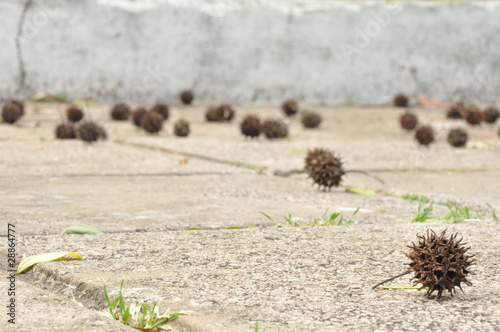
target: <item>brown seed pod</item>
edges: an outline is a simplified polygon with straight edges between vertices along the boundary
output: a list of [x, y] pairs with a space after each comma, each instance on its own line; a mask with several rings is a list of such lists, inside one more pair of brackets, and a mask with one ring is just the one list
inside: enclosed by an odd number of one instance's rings
[[315, 148], [315, 149], [309, 151], [305, 159], [305, 169], [310, 175], [310, 173], [314, 167], [323, 163], [333, 158], [333, 154], [329, 151], [324, 149], [319, 148]]
[[194, 96], [193, 92], [189, 90], [185, 90], [180, 93], [180, 98], [181, 102], [185, 105], [189, 105], [193, 102], [194, 98]]
[[124, 121], [128, 120], [129, 117], [131, 112], [129, 106], [123, 103], [119, 103], [115, 105], [114, 106], [111, 111], [111, 116], [113, 120]]
[[415, 114], [414, 114], [410, 112], [406, 112], [400, 116], [400, 124], [402, 128], [408, 131], [414, 130], [418, 124], [418, 119]]
[[159, 113], [155, 112], [148, 112], [142, 117], [141, 122], [141, 128], [145, 130], [146, 132], [151, 133], [157, 133], [162, 130], [164, 118]]
[[483, 111], [483, 118], [486, 123], [493, 124], [497, 121], [500, 116], [500, 112], [499, 111], [496, 107], [492, 106], [489, 107]]
[[177, 136], [182, 137], [186, 137], [189, 135], [190, 131], [190, 126], [189, 122], [183, 119], [181, 119], [177, 121], [174, 126], [174, 134]]
[[248, 137], [254, 138], [259, 136], [261, 132], [261, 123], [260, 119], [256, 116], [252, 115], [247, 115], [243, 120], [240, 126], [241, 132], [244, 135]]
[[24, 105], [20, 102], [16, 100], [7, 100], [2, 109], [2, 118], [5, 123], [12, 124], [19, 120], [19, 118], [21, 118], [24, 113]]
[[57, 139], [76, 139], [76, 132], [74, 127], [70, 124], [62, 123], [63, 124], [59, 124], [56, 128], [55, 133]]
[[286, 116], [292, 116], [296, 114], [299, 110], [299, 106], [297, 101], [293, 99], [289, 99], [285, 101], [284, 101], [281, 107]]
[[467, 122], [471, 125], [479, 125], [481, 122], [483, 118], [483, 114], [480, 110], [480, 109], [473, 105], [471, 105], [466, 108], [464, 117]]
[[71, 106], [67, 108], [66, 113], [66, 114], [68, 121], [73, 122], [75, 123], [80, 121], [83, 119], [84, 115], [83, 111], [79, 108], [75, 106]]
[[169, 117], [169, 107], [167, 104], [161, 103], [157, 103], [156, 106], [155, 104], [151, 110], [152, 112], [156, 112], [159, 113], [166, 121]]
[[402, 94], [398, 94], [394, 97], [393, 101], [393, 105], [397, 107], [408, 107], [409, 103], [409, 99], [406, 95]]
[[105, 129], [100, 125], [93, 121], [86, 121], [81, 123], [78, 127], [76, 131], [76, 137], [86, 142], [90, 143], [94, 142], [98, 140], [106, 140], [107, 136]]
[[468, 136], [467, 132], [463, 129], [459, 128], [454, 128], [449, 131], [447, 138], [447, 142], [452, 146], [457, 147], [461, 147], [465, 146], [468, 140]]
[[322, 122], [322, 118], [318, 113], [309, 111], [308, 112], [304, 112], [302, 115], [301, 121], [304, 127], [307, 128], [315, 128], [319, 127], [320, 123]]
[[457, 103], [451, 106], [448, 111], [446, 117], [449, 119], [462, 119], [464, 115], [465, 111], [466, 108], [464, 104], [460, 102], [461, 103]]
[[212, 122], [219, 122], [224, 121], [224, 110], [220, 107], [211, 107], [206, 111], [205, 116], [207, 121]]
[[276, 139], [283, 138], [287, 137], [288, 133], [288, 127], [286, 123], [285, 123], [281, 120], [276, 120], [270, 119], [264, 121], [261, 126], [261, 130], [264, 135], [269, 139]]
[[422, 285], [421, 289], [427, 288], [426, 296], [430, 298], [433, 292], [437, 291], [437, 299], [441, 298], [443, 292], [448, 290], [452, 297], [456, 291], [455, 286], [462, 290], [461, 283], [472, 286], [471, 282], [467, 280], [467, 275], [472, 273], [469, 268], [475, 260], [471, 259], [474, 255], [465, 255], [470, 248], [465, 246], [461, 239], [458, 240], [458, 234], [453, 234], [449, 237], [446, 236], [446, 229], [439, 236], [432, 230], [428, 230], [426, 236], [422, 235], [417, 236], [419, 242], [408, 247], [412, 250], [406, 255], [411, 261], [409, 264], [409, 271], [414, 272], [414, 283]]
[[434, 140], [434, 131], [432, 127], [427, 125], [423, 126], [421, 126], [416, 129], [415, 134], [415, 138], [418, 142], [420, 145], [427, 146], [431, 144]]
[[147, 111], [145, 108], [141, 107], [131, 113], [132, 120], [135, 126], [140, 127], [142, 118], [147, 112]]
[[321, 188], [330, 190], [333, 187], [338, 187], [342, 179], [342, 177], [346, 172], [344, 171], [342, 162], [339, 158], [335, 157], [333, 153], [320, 149], [316, 149], [310, 152], [306, 158], [306, 170], [315, 183]]

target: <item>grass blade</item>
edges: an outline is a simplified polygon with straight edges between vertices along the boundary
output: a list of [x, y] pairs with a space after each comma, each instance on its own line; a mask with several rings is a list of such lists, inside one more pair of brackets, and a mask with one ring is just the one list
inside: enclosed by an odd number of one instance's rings
[[74, 252], [56, 252], [54, 253], [48, 253], [31, 256], [23, 258], [19, 264], [16, 274], [20, 274], [26, 271], [30, 268], [36, 264], [41, 263], [56, 261], [73, 260], [81, 260], [82, 256], [78, 253]]
[[64, 229], [61, 233], [61, 235], [63, 235], [68, 232], [70, 232], [78, 234], [89, 234], [93, 235], [98, 234], [103, 234], [103, 232], [99, 230], [87, 227], [81, 226], [73, 225]]

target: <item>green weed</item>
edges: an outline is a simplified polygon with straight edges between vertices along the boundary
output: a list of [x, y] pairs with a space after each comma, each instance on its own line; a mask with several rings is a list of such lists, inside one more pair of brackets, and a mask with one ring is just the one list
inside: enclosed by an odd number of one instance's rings
[[432, 215], [433, 209], [434, 201], [431, 201], [429, 205], [426, 208], [425, 205], [429, 199], [425, 196], [420, 196], [419, 200], [418, 201], [418, 208], [417, 212], [415, 216], [411, 221], [414, 222], [424, 222], [431, 218], [431, 213]]
[[422, 201], [425, 203], [429, 202], [430, 200], [431, 199], [427, 196], [423, 195], [410, 194], [406, 194], [401, 196], [404, 200], [413, 201]]
[[187, 312], [182, 312], [166, 313], [162, 315], [158, 315], [157, 301], [155, 301], [151, 304], [145, 303], [140, 306], [137, 306], [133, 304], [126, 304], [122, 294], [124, 282], [122, 278], [118, 296], [112, 299], [109, 297], [106, 286], [104, 284], [104, 294], [107, 304], [106, 314], [115, 320], [119, 321], [128, 326], [141, 329], [149, 329], [159, 331], [171, 331], [172, 329], [168, 322], [175, 320], [182, 315], [187, 315]]
[[290, 214], [285, 215], [284, 218], [285, 223], [280, 223], [273, 217], [263, 212], [259, 211], [261, 214], [271, 221], [278, 227], [305, 227], [328, 226], [341, 226], [350, 224], [354, 223], [353, 217], [358, 213], [360, 208], [357, 208], [352, 215], [347, 218], [340, 212], [336, 212], [329, 214], [327, 209], [321, 217], [317, 218], [312, 218], [308, 220], [303, 219], [294, 217]]

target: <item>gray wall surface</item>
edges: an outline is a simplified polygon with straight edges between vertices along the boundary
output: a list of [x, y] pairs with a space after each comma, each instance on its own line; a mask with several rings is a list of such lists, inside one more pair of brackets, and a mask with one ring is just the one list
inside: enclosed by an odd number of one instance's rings
[[127, 100], [140, 102], [175, 101], [180, 90], [191, 87], [196, 94], [198, 103], [226, 102], [243, 103], [252, 102], [277, 103], [290, 96], [312, 104], [375, 103], [388, 100], [398, 92], [410, 94], [423, 93], [439, 99], [467, 99], [491, 102], [500, 100], [500, 4], [493, 2], [440, 3], [398, 2], [278, 1], [167, 0], [161, 1], [101, 0], [0, 0], [0, 97], [29, 97], [38, 92], [65, 93], [71, 98], [90, 98], [98, 100]]

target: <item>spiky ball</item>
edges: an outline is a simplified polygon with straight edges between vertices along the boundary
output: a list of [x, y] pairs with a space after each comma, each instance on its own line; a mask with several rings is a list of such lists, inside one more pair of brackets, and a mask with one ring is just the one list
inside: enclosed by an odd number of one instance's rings
[[76, 139], [76, 132], [74, 127], [70, 124], [62, 123], [63, 124], [59, 124], [56, 128], [55, 133], [57, 139]]
[[68, 108], [67, 107], [66, 114], [68, 121], [73, 122], [75, 123], [80, 121], [83, 119], [84, 115], [83, 111], [79, 108], [75, 106], [72, 106]]
[[177, 136], [182, 137], [186, 137], [189, 135], [190, 131], [190, 125], [188, 121], [183, 119], [181, 119], [177, 121], [174, 126], [174, 134]]
[[131, 110], [129, 106], [123, 103], [119, 103], [115, 105], [114, 106], [111, 111], [111, 116], [113, 120], [124, 121], [128, 120], [129, 116], [130, 116]]
[[193, 102], [194, 98], [194, 94], [190, 90], [186, 90], [181, 92], [180, 97], [181, 102], [185, 105], [189, 105]]
[[467, 122], [471, 125], [479, 125], [481, 122], [483, 118], [483, 114], [478, 107], [474, 106], [475, 105], [471, 105], [466, 108], [464, 117]]
[[400, 116], [400, 124], [402, 128], [408, 131], [414, 130], [418, 124], [418, 119], [415, 114], [414, 114], [410, 112], [406, 112]]
[[210, 122], [219, 122], [224, 121], [224, 110], [220, 107], [211, 107], [206, 111], [205, 116], [206, 120]]
[[461, 102], [453, 104], [449, 109], [448, 109], [446, 117], [449, 119], [463, 119], [466, 108], [465, 104]]
[[421, 126], [416, 129], [415, 134], [415, 138], [418, 142], [420, 145], [427, 146], [431, 144], [434, 140], [434, 131], [432, 127], [427, 125], [423, 126]]
[[335, 157], [333, 153], [320, 149], [316, 149], [310, 152], [306, 158], [306, 169], [309, 175], [317, 185], [321, 188], [330, 190], [332, 186], [337, 188], [342, 180], [342, 177], [345, 173], [342, 162], [339, 158]]
[[2, 109], [2, 117], [3, 121], [9, 124], [13, 124], [21, 118], [24, 113], [24, 107], [22, 103], [18, 101], [14, 100], [7, 100]]
[[468, 136], [467, 132], [463, 129], [459, 128], [454, 128], [449, 131], [447, 138], [447, 142], [452, 146], [457, 147], [461, 147], [465, 146], [468, 140]]
[[281, 107], [286, 116], [292, 116], [296, 114], [299, 110], [299, 106], [297, 101], [293, 99], [289, 99], [285, 101], [284, 101]]
[[159, 113], [166, 121], [169, 117], [169, 107], [167, 104], [161, 103], [157, 103], [156, 106], [155, 104], [151, 110], [152, 112], [156, 112]]
[[499, 111], [496, 107], [492, 106], [491, 106], [484, 110], [483, 114], [483, 118], [486, 123], [493, 124], [497, 121], [500, 116], [500, 112]]
[[472, 283], [467, 278], [468, 274], [473, 274], [469, 268], [474, 262], [473, 255], [466, 254], [470, 248], [465, 246], [461, 239], [457, 239], [459, 234], [451, 234], [451, 236], [446, 236], [446, 229], [439, 236], [432, 230], [428, 230], [426, 235], [418, 235], [418, 243], [413, 243], [408, 247], [412, 250], [406, 255], [411, 260], [409, 270], [414, 272], [414, 283], [422, 285], [421, 289], [427, 288], [426, 296], [430, 298], [433, 292], [437, 292], [437, 299], [441, 298], [444, 291], [449, 291], [452, 297], [456, 292], [455, 287], [461, 288], [462, 283], [472, 287]]
[[269, 139], [274, 139], [285, 138], [288, 134], [288, 128], [287, 124], [280, 120], [269, 119], [264, 121], [261, 126], [261, 130], [264, 135]]
[[86, 142], [90, 143], [94, 142], [98, 140], [106, 140], [107, 136], [105, 129], [100, 125], [93, 121], [86, 121], [81, 123], [78, 127], [76, 131], [76, 137]]
[[332, 153], [330, 151], [323, 149], [319, 148], [315, 148], [315, 149], [309, 151], [305, 159], [305, 169], [310, 175], [310, 173], [314, 167], [325, 162], [334, 157]]
[[397, 107], [408, 107], [409, 103], [409, 99], [406, 95], [402, 94], [398, 94], [394, 97], [393, 101], [393, 105]]
[[319, 127], [320, 123], [322, 122], [322, 118], [318, 113], [309, 111], [308, 112], [304, 112], [302, 115], [301, 121], [304, 127], [307, 128], [315, 128]]
[[147, 111], [145, 108], [141, 107], [131, 113], [131, 117], [133, 122], [135, 126], [140, 127], [142, 118], [147, 112]]
[[261, 123], [260, 119], [256, 116], [252, 115], [247, 115], [243, 120], [240, 126], [240, 127], [242, 134], [248, 137], [254, 138], [259, 136], [261, 132]]
[[159, 113], [155, 112], [148, 112], [142, 117], [141, 122], [141, 128], [145, 130], [146, 132], [151, 133], [157, 133], [162, 130], [164, 118]]

